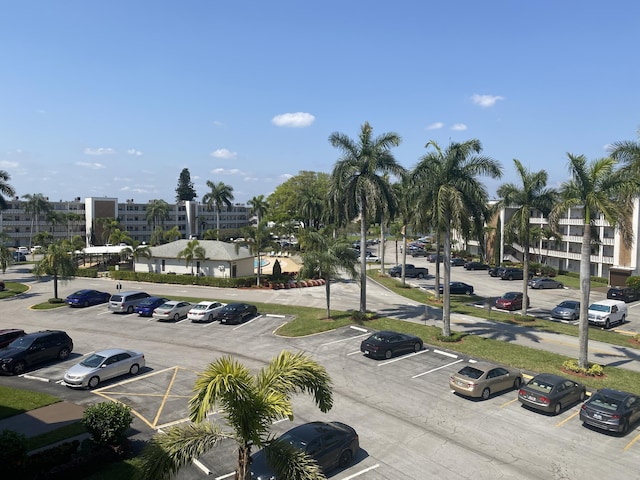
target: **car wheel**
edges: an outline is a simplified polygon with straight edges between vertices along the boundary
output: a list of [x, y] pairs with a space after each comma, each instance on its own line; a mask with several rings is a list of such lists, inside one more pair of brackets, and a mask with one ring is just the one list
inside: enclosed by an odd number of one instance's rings
[[385, 357], [386, 359], [390, 359], [392, 356], [392, 352], [390, 349], [385, 351]]
[[96, 388], [99, 385], [100, 381], [99, 377], [95, 376], [93, 377], [91, 377], [88, 383], [89, 388], [94, 389], [92, 388]]
[[418, 352], [422, 350], [422, 345], [418, 342], [417, 341], [414, 345], [414, 352]]
[[208, 317], [208, 322], [212, 322], [213, 320], [213, 316], [210, 314]]
[[554, 407], [554, 414], [557, 415], [561, 413], [562, 407], [561, 403], [559, 401]]
[[26, 363], [23, 361], [19, 361], [14, 364], [12, 371], [15, 375], [20, 375], [24, 373], [26, 369]]
[[570, 319], [572, 320], [570, 321], [574, 321], [577, 320], [577, 316], [576, 314], [572, 314]]
[[58, 359], [62, 360], [66, 360], [70, 355], [70, 350], [67, 348], [65, 347], [60, 350], [58, 355]]
[[132, 375], [136, 375], [139, 371], [139, 365], [137, 364], [133, 364], [130, 368], [130, 369], [129, 373]]
[[180, 317], [179, 313], [174, 314], [174, 318], [173, 316], [174, 321], [178, 321]]
[[89, 302], [87, 301], [86, 300], [83, 304], [83, 308], [84, 306], [85, 308], [89, 306]]
[[628, 433], [629, 429], [629, 423], [627, 419], [624, 419], [621, 428], [621, 433], [624, 435]]
[[605, 329], [609, 329], [611, 326], [609, 319], [608, 318], [605, 322], [605, 326], [604, 327]]
[[626, 320], [626, 316], [624, 315], [621, 317], [620, 324], [624, 324]]
[[351, 451], [352, 450], [346, 450], [341, 453], [338, 464], [339, 468], [343, 468], [349, 465], [351, 462], [353, 455]]
[[579, 397], [579, 401], [582, 402], [584, 401], [586, 396], [586, 393], [583, 389], [580, 393]]
[[481, 396], [483, 400], [487, 400], [490, 396], [490, 390], [489, 388], [485, 388], [482, 392]]
[[423, 279], [424, 277], [425, 276], [421, 273], [418, 273], [417, 278], [419, 279]]
[[522, 381], [520, 377], [517, 377], [514, 382], [514, 389], [518, 390], [520, 387]]
[[559, 283], [557, 286], [558, 289], [562, 289], [563, 288], [563, 284]]
[[465, 292], [466, 295], [471, 295], [472, 293], [471, 289], [467, 289]]
[[134, 306], [129, 306], [127, 309], [127, 313], [129, 314], [133, 313], [134, 308], [132, 307]]

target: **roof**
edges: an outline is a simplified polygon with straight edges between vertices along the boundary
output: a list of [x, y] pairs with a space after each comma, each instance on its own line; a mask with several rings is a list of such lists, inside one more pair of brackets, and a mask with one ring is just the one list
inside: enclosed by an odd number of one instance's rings
[[[207, 259], [231, 261], [253, 257], [248, 248], [244, 247], [238, 248], [237, 253], [235, 244], [212, 240], [198, 240], [198, 244], [205, 249], [205, 255]], [[193, 240], [182, 239], [173, 242], [149, 248], [153, 257], [168, 258], [178, 258], [178, 253], [186, 248], [188, 243]]]

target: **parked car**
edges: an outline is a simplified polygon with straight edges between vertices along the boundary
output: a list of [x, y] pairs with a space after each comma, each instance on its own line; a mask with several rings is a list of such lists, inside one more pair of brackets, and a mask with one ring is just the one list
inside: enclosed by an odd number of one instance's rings
[[523, 278], [523, 270], [518, 268], [505, 268], [502, 273], [500, 278], [503, 280], [522, 280]]
[[417, 336], [390, 331], [380, 331], [373, 334], [369, 337], [361, 342], [360, 351], [372, 358], [384, 358], [388, 359], [397, 354], [420, 351], [423, 347], [423, 340]]
[[[365, 254], [365, 261], [369, 263], [379, 263], [381, 259], [371, 252], [367, 251]], [[359, 257], [359, 261], [361, 261], [362, 257], [360, 255]]]
[[196, 323], [201, 322], [211, 322], [217, 319], [218, 314], [220, 311], [226, 304], [214, 301], [204, 301], [192, 306], [187, 315], [187, 318]]
[[537, 375], [519, 389], [518, 396], [518, 400], [524, 405], [528, 407], [546, 412], [552, 412], [557, 415], [562, 411], [562, 408], [580, 402], [584, 401], [586, 394], [586, 389], [585, 385], [553, 374], [542, 373]]
[[145, 317], [152, 317], [153, 313], [155, 309], [169, 300], [168, 298], [154, 296], [150, 296], [145, 298], [139, 303], [134, 307], [134, 311], [140, 316]]
[[28, 247], [20, 246], [22, 247], [17, 247], [16, 251], [25, 255], [29, 253], [29, 249]]
[[410, 249], [409, 252], [412, 257], [428, 257], [426, 256], [430, 254], [423, 248], [418, 248], [414, 249]]
[[151, 295], [144, 292], [136, 291], [125, 291], [111, 296], [109, 300], [108, 309], [114, 313], [133, 313], [136, 306]]
[[482, 262], [475, 261], [471, 261], [464, 264], [464, 268], [467, 270], [488, 270], [490, 266]]
[[[495, 301], [495, 307], [499, 309], [507, 310], [512, 311], [517, 310], [521, 310], [523, 305], [523, 292], [507, 292]], [[530, 305], [530, 300], [531, 299], [527, 298], [527, 307], [531, 306]]]
[[9, 345], [11, 342], [19, 337], [24, 336], [25, 334], [24, 330], [20, 329], [0, 329], [0, 348], [3, 348]]
[[580, 314], [580, 302], [573, 300], [565, 300], [556, 306], [552, 311], [552, 317], [555, 318], [574, 321], [578, 319]]
[[553, 289], [564, 288], [564, 285], [560, 282], [548, 277], [536, 277], [528, 280], [528, 285], [533, 289]]
[[488, 269], [488, 274], [492, 277], [497, 277], [501, 278], [502, 274], [506, 268], [507, 267], [493, 267]]
[[221, 323], [230, 324], [239, 324], [251, 317], [257, 314], [257, 307], [253, 305], [244, 303], [231, 303], [223, 307], [219, 312], [218, 317]]
[[[344, 468], [350, 464], [359, 450], [359, 436], [353, 428], [341, 422], [311, 422], [293, 428], [282, 435], [277, 440], [303, 451], [316, 461], [322, 473], [326, 474], [336, 468]], [[251, 480], [276, 480], [275, 474], [268, 464], [267, 456], [263, 449], [252, 456], [251, 467]]]
[[99, 351], [90, 355], [84, 360], [68, 369], [64, 375], [63, 380], [67, 386], [74, 387], [96, 388], [101, 382], [127, 374], [136, 375], [141, 368], [145, 367], [145, 359], [144, 354], [140, 352], [115, 348]]
[[187, 317], [189, 311], [192, 307], [192, 303], [185, 301], [173, 301], [169, 300], [158, 307], [153, 311], [152, 317], [161, 321], [176, 321]]
[[26, 262], [27, 260], [26, 256], [24, 253], [16, 251], [17, 252], [13, 252], [13, 261], [17, 263], [22, 262]]
[[427, 260], [432, 263], [436, 263], [436, 260], [438, 263], [443, 262], [444, 258], [444, 256], [442, 255], [437, 255], [434, 253], [427, 255]]
[[455, 374], [450, 377], [449, 384], [453, 391], [464, 396], [488, 399], [494, 393], [514, 388], [519, 389], [522, 383], [523, 379], [521, 372], [505, 367], [493, 365], [488, 363], [479, 362], [464, 367]]
[[607, 295], [607, 299], [621, 300], [627, 303], [635, 301], [640, 299], [640, 291], [627, 287], [613, 287], [608, 290]]
[[455, 258], [451, 258], [450, 261], [451, 266], [464, 266], [466, 262], [463, 258], [453, 257]]
[[[451, 294], [462, 294], [471, 295], [474, 291], [474, 287], [470, 285], [463, 282], [459, 282], [450, 282], [449, 285]], [[439, 288], [439, 292], [442, 294], [444, 290], [444, 285], [440, 283]]]
[[626, 321], [627, 309], [627, 305], [622, 300], [603, 300], [598, 302], [595, 302], [588, 307], [588, 322], [591, 324], [603, 327], [607, 329], [616, 324], [622, 324]]
[[32, 255], [42, 253], [44, 253], [44, 249], [42, 246], [38, 245], [35, 245], [31, 247], [30, 252]]
[[[405, 264], [405, 277], [408, 277], [422, 279], [428, 276], [429, 272], [427, 268], [423, 267], [417, 267], [412, 264]], [[388, 274], [392, 277], [402, 277], [402, 265], [397, 265], [388, 269]]]
[[583, 424], [590, 425], [604, 430], [618, 432], [625, 434], [630, 428], [634, 424], [640, 419], [640, 398], [636, 395], [631, 393], [609, 389], [602, 389], [591, 395], [589, 399], [582, 405], [579, 416]]
[[72, 307], [87, 307], [91, 305], [106, 303], [110, 299], [111, 295], [110, 293], [91, 289], [83, 289], [75, 292], [66, 297], [65, 302]]
[[5, 372], [17, 375], [23, 374], [28, 367], [56, 359], [61, 360], [66, 360], [73, 349], [73, 341], [66, 332], [58, 330], [46, 330], [32, 333], [26, 334], [15, 339], [6, 347], [0, 351], [0, 369]]

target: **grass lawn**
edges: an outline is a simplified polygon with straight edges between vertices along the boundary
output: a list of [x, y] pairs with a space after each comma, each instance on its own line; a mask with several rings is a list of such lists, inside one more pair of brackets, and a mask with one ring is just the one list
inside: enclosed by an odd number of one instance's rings
[[29, 288], [27, 285], [19, 283], [13, 282], [5, 282], [5, 290], [0, 291], [0, 299], [8, 298], [26, 292]]
[[4, 386], [0, 386], [0, 419], [5, 418], [59, 402], [59, 398], [47, 394], [13, 388]]

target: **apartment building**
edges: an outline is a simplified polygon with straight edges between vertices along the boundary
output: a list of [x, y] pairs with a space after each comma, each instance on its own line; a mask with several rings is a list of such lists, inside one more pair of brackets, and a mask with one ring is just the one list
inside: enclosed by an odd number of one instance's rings
[[[123, 203], [114, 197], [91, 197], [83, 199], [77, 197], [72, 201], [48, 201], [52, 211], [56, 213], [57, 221], [51, 216], [41, 215], [38, 219], [25, 211], [26, 201], [16, 197], [7, 201], [7, 209], [0, 211], [0, 230], [11, 238], [10, 247], [31, 246], [33, 237], [39, 232], [48, 232], [54, 240], [69, 239], [79, 235], [86, 239], [86, 245], [90, 246], [92, 238], [94, 244], [99, 245], [106, 243], [98, 219], [108, 217], [117, 219], [133, 240], [149, 243], [154, 228], [146, 218], [148, 203], [137, 203], [132, 199], [126, 199]], [[217, 224], [216, 212], [207, 210], [207, 206], [196, 202], [183, 202], [176, 204], [170, 204], [169, 216], [164, 222], [165, 231], [176, 226], [183, 237], [200, 236], [208, 229], [215, 229]], [[221, 230], [242, 228], [250, 224], [249, 208], [241, 203], [220, 211], [220, 226]]]

